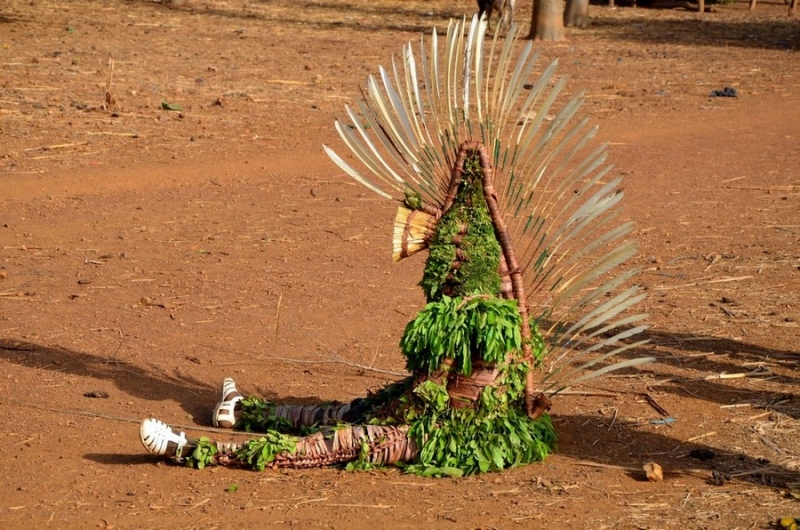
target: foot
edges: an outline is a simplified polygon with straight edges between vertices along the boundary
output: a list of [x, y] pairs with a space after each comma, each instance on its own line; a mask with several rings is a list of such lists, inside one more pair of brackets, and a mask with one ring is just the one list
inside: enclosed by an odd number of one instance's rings
[[184, 453], [188, 454], [194, 445], [192, 440], [187, 439], [184, 432], [176, 433], [166, 424], [156, 419], [151, 418], [143, 421], [140, 427], [140, 439], [147, 450], [153, 454], [170, 458], [178, 463], [182, 462]]
[[214, 410], [212, 419], [214, 427], [229, 428], [233, 428], [237, 422], [236, 411], [236, 404], [244, 398], [237, 389], [234, 380], [230, 378], [226, 378], [223, 382], [221, 393], [221, 400], [216, 406]]

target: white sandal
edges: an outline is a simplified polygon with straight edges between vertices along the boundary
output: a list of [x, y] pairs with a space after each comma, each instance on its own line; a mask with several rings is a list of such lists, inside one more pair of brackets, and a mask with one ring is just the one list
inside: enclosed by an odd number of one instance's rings
[[223, 382], [221, 394], [221, 400], [215, 407], [212, 418], [212, 422], [215, 427], [228, 428], [233, 428], [237, 421], [234, 413], [236, 404], [240, 401], [244, 399], [237, 389], [233, 378], [226, 378]]
[[143, 421], [140, 427], [140, 439], [144, 446], [150, 453], [161, 456], [167, 456], [178, 462], [182, 461], [182, 454], [184, 447], [190, 443], [186, 437], [184, 431], [177, 434], [166, 424], [156, 419], [150, 418]]

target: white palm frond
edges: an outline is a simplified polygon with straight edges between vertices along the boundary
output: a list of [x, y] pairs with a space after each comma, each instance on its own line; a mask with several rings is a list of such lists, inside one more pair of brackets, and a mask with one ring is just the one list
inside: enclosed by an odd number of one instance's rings
[[[517, 27], [510, 28], [506, 39], [486, 37], [486, 21], [474, 17], [471, 23], [452, 19], [443, 38], [434, 31], [428, 48], [421, 38], [418, 56], [410, 43], [402, 48], [402, 57], [367, 79], [365, 100], [356, 111], [346, 106], [346, 119], [335, 122], [339, 136], [370, 177], [366, 177], [325, 145], [329, 157], [348, 175], [382, 196], [403, 202], [411, 193], [436, 209], [443, 209], [461, 144], [476, 140], [486, 147], [494, 168], [494, 191], [523, 276], [526, 301], [548, 344], [546, 368], [539, 381], [541, 389], [553, 394], [567, 386], [615, 369], [633, 366], [651, 359], [629, 359], [609, 365], [607, 361], [643, 344], [629, 339], [648, 327], [642, 323], [647, 315], [632, 310], [644, 297], [636, 286], [627, 286], [637, 272], [625, 265], [638, 250], [630, 236], [634, 225], [617, 219], [622, 195], [619, 178], [609, 178], [612, 167], [606, 163], [607, 146], [592, 144], [597, 131], [586, 118], [576, 118], [584, 98], [582, 92], [560, 105], [565, 79], [555, 79], [557, 60], [546, 66], [535, 76], [539, 54], [530, 41], [520, 44]], [[418, 238], [412, 241], [416, 248], [424, 246]]]

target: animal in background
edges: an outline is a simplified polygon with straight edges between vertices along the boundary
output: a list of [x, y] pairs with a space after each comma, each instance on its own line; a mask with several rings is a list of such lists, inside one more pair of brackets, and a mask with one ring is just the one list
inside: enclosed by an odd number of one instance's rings
[[490, 22], [493, 11], [497, 10], [499, 24], [508, 29], [513, 24], [513, 13], [515, 0], [478, 0], [478, 12], [479, 16], [486, 14], [487, 23]]

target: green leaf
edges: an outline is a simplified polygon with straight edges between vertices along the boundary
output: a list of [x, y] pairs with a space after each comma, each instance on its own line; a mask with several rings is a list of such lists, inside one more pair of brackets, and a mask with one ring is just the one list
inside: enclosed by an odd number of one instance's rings
[[451, 438], [448, 445], [448, 450], [453, 453], [457, 452], [458, 449], [455, 438]]
[[161, 107], [163, 110], [172, 111], [183, 111], [183, 106], [179, 104], [170, 103], [165, 100], [161, 102]]
[[490, 463], [489, 460], [479, 453], [477, 454], [478, 458], [478, 462], [479, 468], [482, 473], [484, 473], [488, 471], [490, 467]]
[[438, 469], [440, 469], [441, 473], [447, 476], [456, 478], [461, 477], [465, 474], [461, 469], [453, 467], [442, 467]]

